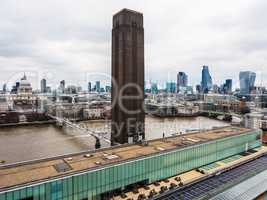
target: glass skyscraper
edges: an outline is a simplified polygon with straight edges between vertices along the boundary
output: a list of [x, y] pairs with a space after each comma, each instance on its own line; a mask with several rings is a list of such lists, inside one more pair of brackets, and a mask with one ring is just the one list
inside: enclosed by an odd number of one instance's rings
[[226, 86], [226, 90], [227, 94], [230, 94], [232, 91], [232, 79], [226, 79], [225, 86]]
[[226, 94], [231, 94], [232, 92], [232, 79], [226, 79], [225, 83], [223, 84], [220, 90], [221, 93]]
[[208, 66], [203, 66], [202, 73], [201, 89], [203, 93], [208, 93], [212, 88], [212, 80], [211, 75], [210, 75]]
[[166, 92], [169, 93], [175, 93], [176, 91], [176, 83], [174, 82], [167, 82], [166, 85]]
[[100, 83], [100, 81], [96, 81], [96, 83], [95, 87], [97, 92], [100, 92], [101, 88]]
[[151, 93], [154, 94], [158, 94], [158, 88], [157, 83], [152, 83], [151, 88]]
[[91, 82], [88, 82], [88, 92], [91, 92], [92, 90], [92, 86]]
[[179, 72], [177, 75], [177, 92], [181, 91], [180, 90], [180, 87], [187, 87], [188, 83], [188, 77], [185, 72]]
[[245, 95], [249, 95], [251, 91], [254, 86], [256, 78], [256, 73], [249, 71], [242, 71], [239, 73], [240, 89], [240, 94]]
[[46, 93], [46, 79], [42, 79], [41, 82], [41, 93]]

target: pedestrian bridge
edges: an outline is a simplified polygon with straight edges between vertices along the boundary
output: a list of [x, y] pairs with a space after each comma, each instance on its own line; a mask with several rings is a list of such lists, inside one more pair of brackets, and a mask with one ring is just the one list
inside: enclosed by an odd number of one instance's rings
[[73, 122], [68, 119], [55, 116], [48, 114], [49, 117], [56, 121], [59, 126], [65, 126], [70, 127], [74, 129], [76, 129], [89, 135], [95, 138], [97, 142], [103, 141], [109, 144], [111, 143], [110, 139], [107, 137], [107, 133], [103, 132], [100, 132], [90, 128], [82, 126], [83, 125], [78, 124]]

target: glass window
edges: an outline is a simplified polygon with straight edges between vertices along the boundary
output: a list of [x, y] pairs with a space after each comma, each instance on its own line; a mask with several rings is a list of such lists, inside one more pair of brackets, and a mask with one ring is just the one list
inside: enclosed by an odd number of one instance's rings
[[21, 199], [20, 196], [20, 191], [18, 190], [16, 191], [14, 191], [13, 194], [13, 199], [16, 200]]
[[5, 200], [6, 198], [5, 199], [5, 194], [0, 194], [0, 200]]
[[32, 187], [28, 187], [26, 192], [28, 193], [26, 195], [28, 196], [26, 197], [33, 196], [33, 191]]
[[6, 199], [7, 200], [13, 200], [13, 194], [14, 193], [10, 192], [8, 194], [7, 192]]
[[22, 199], [26, 198], [26, 188], [22, 189], [20, 191], [20, 198]]
[[73, 177], [73, 194], [74, 194], [78, 193], [78, 189], [79, 181], [77, 176]]
[[40, 193], [39, 192], [39, 186], [35, 186], [34, 188], [33, 186], [33, 192], [34, 200], [39, 200]]

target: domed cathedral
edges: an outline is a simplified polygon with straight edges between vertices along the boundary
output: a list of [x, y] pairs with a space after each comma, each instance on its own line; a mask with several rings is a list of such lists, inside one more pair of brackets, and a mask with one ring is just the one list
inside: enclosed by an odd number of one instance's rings
[[27, 111], [31, 111], [37, 109], [37, 97], [34, 93], [33, 95], [33, 90], [31, 84], [27, 79], [27, 77], [25, 73], [24, 75], [19, 82], [18, 81], [15, 87], [16, 94], [14, 91], [13, 95], [11, 92], [10, 99], [14, 104], [13, 103], [15, 111], [23, 111], [23, 112]]
[[26, 75], [24, 73], [24, 75], [21, 79], [18, 89], [18, 92], [16, 92], [20, 95], [27, 94], [32, 94], [32, 88], [30, 83], [27, 79]]

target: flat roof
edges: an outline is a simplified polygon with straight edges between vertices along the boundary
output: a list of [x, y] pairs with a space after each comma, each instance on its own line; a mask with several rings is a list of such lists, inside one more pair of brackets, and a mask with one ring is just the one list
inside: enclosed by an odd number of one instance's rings
[[[219, 194], [212, 198], [210, 199], [213, 200], [245, 200], [243, 199], [249, 200], [253, 200], [255, 199], [266, 192], [267, 186], [267, 179], [263, 177], [267, 177], [267, 170], [264, 171], [234, 186]], [[267, 166], [265, 160], [265, 167]], [[263, 163], [259, 163], [259, 165], [261, 164]]]
[[214, 175], [205, 179], [195, 183], [187, 186], [174, 189], [153, 198], [153, 200], [179, 200], [181, 195], [186, 199], [199, 199], [222, 200], [250, 200], [254, 199], [259, 195], [266, 191], [267, 181], [265, 178], [267, 175], [267, 156], [263, 155], [260, 157], [249, 161], [249, 162], [239, 165], [220, 174]]
[[[209, 164], [203, 167], [197, 168], [187, 172], [180, 174], [174, 176], [158, 182], [156, 182], [160, 184], [156, 185], [153, 183], [145, 186], [141, 186], [137, 187], [138, 193], [134, 193], [133, 190], [128, 191], [126, 190], [122, 192], [128, 197], [124, 199], [120, 194], [114, 197], [114, 200], [122, 200], [128, 198], [134, 200], [138, 200], [139, 195], [145, 195], [147, 198], [153, 189], [155, 190], [158, 196], [154, 195], [154, 199], [158, 199], [156, 198], [167, 200], [176, 200], [174, 199], [180, 200], [179, 194], [183, 193], [188, 196], [193, 195], [188, 198], [193, 199], [194, 194], [198, 196], [205, 194], [205, 189], [215, 189], [221, 185], [225, 184], [220, 182], [215, 183], [211, 181], [209, 185], [205, 184], [201, 184], [201, 182], [218, 175], [223, 173], [228, 172], [234, 169], [250, 162], [253, 162], [256, 169], [263, 169], [267, 167], [267, 158], [266, 160], [267, 147], [262, 146], [261, 148], [250, 152], [246, 155], [238, 154], [239, 158], [226, 163], [224, 161], [228, 159], [219, 160], [214, 163]], [[162, 186], [167, 186], [168, 190], [164, 193], [160, 195], [160, 191]], [[196, 185], [200, 183], [201, 187], [193, 187], [191, 186]], [[175, 184], [177, 186], [171, 190], [171, 185]], [[250, 172], [253, 171], [255, 172], [255, 168], [250, 168]], [[179, 187], [179, 183], [183, 183], [183, 185]], [[204, 172], [200, 172], [199, 170], [204, 170]], [[189, 188], [188, 192], [184, 191]], [[229, 182], [233, 180], [230, 178]], [[176, 191], [180, 191], [177, 194]], [[231, 157], [236, 157], [235, 155]]]
[[[22, 163], [12, 164], [4, 166], [0, 166], [0, 192], [15, 188], [21, 186], [34, 184], [58, 178], [83, 172], [88, 172], [96, 169], [100, 169], [108, 166], [122, 163], [128, 161], [136, 160], [136, 159], [168, 152], [190, 146], [207, 142], [214, 140], [246, 133], [252, 130], [250, 129], [235, 127], [225, 127], [212, 130], [193, 133], [170, 137], [167, 138], [148, 141], [148, 145], [146, 146], [139, 144], [130, 144], [117, 146], [93, 151], [84, 152], [76, 154], [68, 155]], [[66, 171], [64, 167], [59, 165], [66, 162]]]

